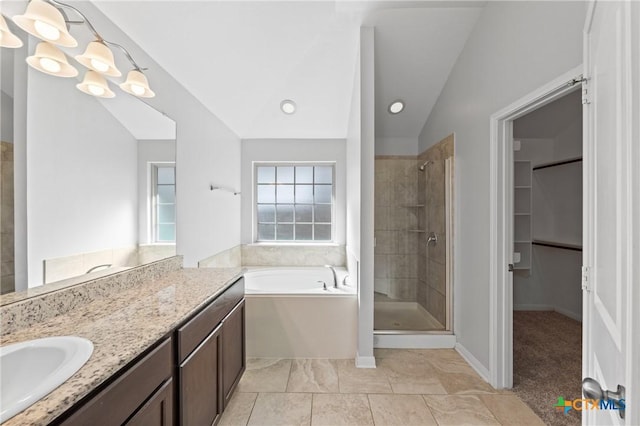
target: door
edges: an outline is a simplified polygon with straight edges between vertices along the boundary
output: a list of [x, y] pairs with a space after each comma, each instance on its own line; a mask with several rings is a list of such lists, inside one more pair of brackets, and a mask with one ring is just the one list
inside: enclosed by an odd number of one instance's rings
[[[633, 14], [631, 2], [602, 2], [592, 2], [587, 15], [584, 44], [585, 52], [584, 118], [584, 252], [583, 304], [585, 315], [583, 334], [583, 376], [595, 379], [604, 391], [618, 392], [618, 385], [625, 387], [627, 395], [631, 395], [634, 371], [633, 359], [639, 354], [633, 343], [638, 324], [632, 325], [638, 289], [632, 286], [638, 285], [637, 244], [639, 218], [637, 208], [639, 187], [637, 182], [638, 152], [637, 129], [638, 111], [637, 104], [638, 76], [636, 66], [638, 45], [632, 33], [639, 24], [636, 5]], [[583, 424], [616, 425], [639, 423], [637, 403], [632, 405], [628, 397], [625, 403], [610, 403], [617, 395], [611, 394], [610, 400], [599, 404], [599, 409], [583, 408]], [[593, 394], [585, 393], [585, 398], [599, 399]], [[620, 410], [625, 404], [628, 410]]]
[[243, 299], [222, 322], [222, 384], [221, 388], [223, 393], [224, 408], [227, 406], [233, 394], [235, 388], [239, 382], [246, 367], [245, 308], [245, 302]]

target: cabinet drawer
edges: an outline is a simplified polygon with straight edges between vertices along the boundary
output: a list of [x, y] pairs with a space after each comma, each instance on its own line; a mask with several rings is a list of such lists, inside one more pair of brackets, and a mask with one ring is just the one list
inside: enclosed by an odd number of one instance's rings
[[164, 381], [171, 377], [172, 373], [173, 353], [172, 349], [171, 338], [168, 338], [144, 358], [130, 368], [104, 390], [90, 400], [61, 424], [84, 426], [121, 425], [145, 402]]
[[126, 424], [126, 426], [167, 426], [173, 424], [173, 389], [174, 383], [170, 378], [154, 394], [138, 411]]
[[196, 315], [184, 325], [178, 329], [177, 333], [178, 345], [178, 362], [182, 363], [185, 359], [211, 332], [244, 296], [244, 279], [240, 278], [234, 284]]

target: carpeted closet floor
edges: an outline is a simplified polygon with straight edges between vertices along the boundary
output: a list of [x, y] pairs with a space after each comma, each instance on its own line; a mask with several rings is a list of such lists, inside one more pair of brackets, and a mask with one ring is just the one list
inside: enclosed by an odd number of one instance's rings
[[514, 374], [514, 383], [513, 392], [518, 396], [548, 425], [580, 425], [580, 413], [572, 409], [566, 415], [554, 408], [560, 396], [569, 401], [581, 397], [581, 377], [582, 323], [555, 312], [527, 311], [513, 311]]

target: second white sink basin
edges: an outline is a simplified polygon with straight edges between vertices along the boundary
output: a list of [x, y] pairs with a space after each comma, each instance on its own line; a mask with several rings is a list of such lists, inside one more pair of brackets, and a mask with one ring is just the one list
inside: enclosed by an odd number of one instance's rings
[[72, 336], [60, 336], [33, 340], [0, 347], [0, 423], [14, 416], [42, 398], [63, 383], [84, 365], [93, 352], [93, 345], [91, 341], [83, 338]]

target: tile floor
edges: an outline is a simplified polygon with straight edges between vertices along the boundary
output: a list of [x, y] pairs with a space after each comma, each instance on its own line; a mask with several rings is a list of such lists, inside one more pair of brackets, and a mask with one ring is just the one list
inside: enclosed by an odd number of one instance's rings
[[279, 426], [288, 425], [403, 425], [544, 425], [541, 421], [517, 396], [507, 391], [496, 391], [479, 377], [455, 350], [419, 350], [377, 349], [376, 354], [378, 369], [356, 369], [353, 360], [302, 359], [250, 359], [245, 373], [220, 422], [220, 426], [241, 425]]

